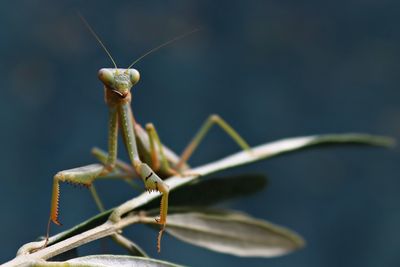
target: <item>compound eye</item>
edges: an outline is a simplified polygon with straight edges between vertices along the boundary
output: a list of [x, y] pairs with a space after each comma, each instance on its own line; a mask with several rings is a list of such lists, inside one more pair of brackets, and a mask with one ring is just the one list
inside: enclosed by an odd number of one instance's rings
[[139, 81], [140, 77], [140, 76], [139, 72], [135, 69], [129, 69], [129, 74], [130, 80], [132, 84], [133, 85], [134, 85]]
[[114, 75], [112, 71], [109, 69], [103, 68], [98, 71], [98, 77], [104, 84], [109, 86], [113, 84], [114, 80]]

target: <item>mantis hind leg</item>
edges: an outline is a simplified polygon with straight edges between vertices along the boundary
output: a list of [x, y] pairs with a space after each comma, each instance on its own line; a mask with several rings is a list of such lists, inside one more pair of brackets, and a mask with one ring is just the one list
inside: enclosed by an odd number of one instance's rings
[[246, 141], [224, 120], [220, 116], [213, 114], [208, 117], [192, 140], [187, 146], [181, 155], [179, 162], [176, 164], [175, 169], [179, 171], [188, 160], [209, 131], [214, 124], [218, 125], [221, 129], [237, 143], [242, 149], [246, 151], [250, 151], [250, 147]]

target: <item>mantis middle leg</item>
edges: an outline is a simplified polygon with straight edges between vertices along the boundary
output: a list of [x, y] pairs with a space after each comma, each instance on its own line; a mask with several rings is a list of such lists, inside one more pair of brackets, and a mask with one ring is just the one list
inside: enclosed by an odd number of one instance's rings
[[158, 134], [153, 124], [152, 123], [148, 123], [147, 125], [146, 123], [146, 131], [148, 135], [149, 139], [150, 147], [150, 151], [152, 162], [152, 168], [155, 170], [165, 174], [168, 176], [172, 176], [178, 174], [178, 172], [172, 168], [164, 152], [164, 149]]

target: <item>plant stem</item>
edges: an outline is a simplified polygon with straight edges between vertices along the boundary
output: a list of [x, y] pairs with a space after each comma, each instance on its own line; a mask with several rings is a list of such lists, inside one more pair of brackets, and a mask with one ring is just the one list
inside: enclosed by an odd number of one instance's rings
[[[28, 243], [19, 249], [17, 257], [2, 266], [25, 266], [30, 264], [39, 263], [69, 250], [98, 239], [118, 233], [118, 231], [129, 225], [143, 221], [145, 222], [144, 218], [136, 214], [130, 214], [124, 217], [121, 217], [130, 212], [160, 196], [160, 193], [149, 193], [145, 192], [140, 195], [122, 204], [116, 208], [95, 216], [87, 221], [67, 231], [51, 237], [49, 242], [50, 246], [40, 249], [43, 245], [44, 241]], [[328, 144], [356, 144], [389, 147], [394, 146], [394, 140], [390, 138], [363, 134], [337, 134], [333, 135], [319, 135], [284, 139], [279, 141], [265, 144], [255, 147], [248, 151], [239, 152], [214, 162], [190, 170], [191, 176], [185, 177], [174, 176], [165, 181], [169, 187], [171, 191], [179, 187], [189, 183], [201, 176], [264, 159], [310, 147]], [[104, 216], [111, 214], [107, 221], [99, 225], [95, 223], [101, 221]], [[92, 224], [96, 226], [88, 230], [82, 231]], [[72, 236], [68, 236], [77, 232], [80, 234]]]

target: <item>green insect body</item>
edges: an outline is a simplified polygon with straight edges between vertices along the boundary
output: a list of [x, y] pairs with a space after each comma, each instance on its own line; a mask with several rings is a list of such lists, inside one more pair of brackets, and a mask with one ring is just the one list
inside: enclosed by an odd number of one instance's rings
[[[86, 25], [108, 54], [115, 67], [99, 69], [98, 76], [104, 87], [105, 101], [109, 109], [108, 134], [108, 153], [101, 152], [98, 148], [93, 150], [94, 154], [99, 160], [101, 164], [93, 164], [77, 168], [61, 171], [54, 176], [49, 223], [47, 233], [47, 238], [49, 234], [50, 221], [60, 226], [59, 215], [59, 198], [60, 192], [59, 185], [61, 181], [90, 187], [95, 180], [101, 178], [116, 178], [111, 175], [118, 168], [142, 179], [146, 190], [161, 192], [160, 214], [157, 222], [161, 227], [157, 244], [158, 251], [160, 251], [160, 244], [161, 236], [167, 223], [169, 187], [163, 180], [174, 175], [184, 176], [186, 171], [190, 171], [187, 161], [211, 127], [215, 124], [219, 125], [243, 150], [250, 150], [249, 146], [239, 135], [236, 131], [217, 115], [211, 115], [206, 121], [184, 151], [179, 157], [162, 143], [153, 124], [149, 123], [144, 129], [135, 121], [131, 107], [132, 89], [140, 80], [140, 73], [131, 67], [145, 56], [166, 45], [188, 34], [186, 34], [165, 43], [149, 51], [125, 69], [118, 68], [110, 54], [96, 34], [82, 17]], [[117, 160], [118, 136], [119, 131], [121, 131], [125, 147], [128, 153], [130, 165]]]

